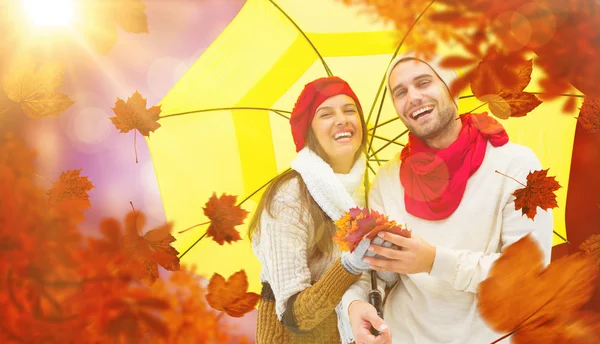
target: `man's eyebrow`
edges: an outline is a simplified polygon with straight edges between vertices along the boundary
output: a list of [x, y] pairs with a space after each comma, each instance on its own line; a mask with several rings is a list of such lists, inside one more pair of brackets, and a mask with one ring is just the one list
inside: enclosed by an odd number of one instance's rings
[[[416, 81], [425, 78], [430, 78], [433, 76], [430, 74], [421, 74], [413, 78], [413, 81]], [[395, 93], [397, 89], [398, 89], [404, 86], [403, 84], [398, 84], [392, 89], [392, 93]]]

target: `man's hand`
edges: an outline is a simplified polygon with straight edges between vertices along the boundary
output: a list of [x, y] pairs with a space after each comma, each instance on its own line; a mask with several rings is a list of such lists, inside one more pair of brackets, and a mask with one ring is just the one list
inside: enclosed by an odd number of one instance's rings
[[[375, 308], [370, 304], [366, 302], [357, 300], [351, 303], [348, 309], [350, 322], [354, 338], [356, 344], [391, 344], [391, 334], [389, 329], [382, 319], [378, 316]], [[377, 337], [370, 333], [371, 326], [378, 330], [381, 334]]]
[[381, 256], [386, 257], [383, 259], [366, 257], [365, 262], [372, 266], [373, 269], [379, 271], [389, 271], [404, 274], [411, 274], [423, 272], [430, 273], [434, 262], [436, 251], [435, 247], [413, 233], [411, 238], [407, 238], [402, 236], [387, 232], [382, 231], [377, 235], [400, 248], [388, 248], [376, 245], [370, 245], [369, 250]]

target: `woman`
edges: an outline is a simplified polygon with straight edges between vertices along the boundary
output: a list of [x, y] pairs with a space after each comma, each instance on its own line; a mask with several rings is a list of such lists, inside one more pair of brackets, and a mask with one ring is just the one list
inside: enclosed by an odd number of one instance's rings
[[249, 235], [252, 239], [254, 252], [262, 263], [261, 279], [263, 286], [262, 295], [258, 306], [257, 343], [340, 343], [336, 310], [346, 289], [360, 278], [361, 273], [370, 268], [362, 260], [369, 243], [367, 238], [353, 252], [341, 254], [332, 239], [337, 229], [333, 222], [343, 216], [344, 212], [355, 206], [364, 206], [364, 187], [366, 131], [362, 109], [356, 96], [348, 84], [338, 77], [328, 77], [315, 80], [305, 86], [296, 103], [290, 119], [292, 134], [298, 155], [291, 163], [292, 169], [278, 176], [266, 190], [249, 225]]

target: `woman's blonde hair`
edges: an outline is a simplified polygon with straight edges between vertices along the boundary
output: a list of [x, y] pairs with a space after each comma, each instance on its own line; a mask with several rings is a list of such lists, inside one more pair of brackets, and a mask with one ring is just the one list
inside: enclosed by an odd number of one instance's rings
[[[275, 218], [277, 216], [272, 211], [272, 204], [275, 196], [282, 185], [294, 178], [298, 180], [300, 199], [300, 214], [308, 212], [310, 220], [309, 225], [309, 230], [314, 230], [314, 235], [310, 236], [311, 240], [308, 244], [309, 257], [317, 258], [331, 254], [333, 250], [333, 242], [331, 238], [335, 235], [336, 228], [333, 222], [314, 200], [298, 172], [294, 170], [288, 170], [275, 178], [266, 189], [260, 200], [248, 225], [248, 234], [250, 239], [256, 234], [260, 234], [260, 220], [262, 213], [266, 210], [270, 216]], [[361, 154], [367, 154], [366, 150], [367, 142], [367, 130], [362, 109], [356, 104], [360, 118], [362, 131], [362, 137], [360, 149], [355, 154], [354, 161], [358, 160]], [[306, 141], [306, 146], [312, 150], [324, 160], [326, 160], [326, 154], [323, 149], [319, 144], [311, 128], [309, 128]]]

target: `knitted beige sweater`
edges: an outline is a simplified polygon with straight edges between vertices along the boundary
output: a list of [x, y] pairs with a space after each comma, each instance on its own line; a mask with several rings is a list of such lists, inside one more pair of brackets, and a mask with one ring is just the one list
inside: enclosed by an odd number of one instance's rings
[[[266, 211], [262, 214], [260, 233], [253, 238], [253, 249], [262, 264], [260, 278], [263, 284], [268, 284], [267, 290], [263, 289], [263, 294], [258, 307], [257, 334], [257, 343], [340, 343], [335, 309], [347, 288], [359, 279], [360, 275], [352, 275], [341, 266], [339, 258], [341, 253], [336, 247], [331, 256], [314, 259], [309, 258], [307, 244], [315, 233], [309, 226], [308, 213], [301, 213], [298, 180], [293, 178], [279, 189], [274, 199], [272, 210], [276, 217], [271, 217]], [[293, 297], [293, 318], [290, 325], [288, 310], [287, 321], [282, 322], [290, 297]]]

